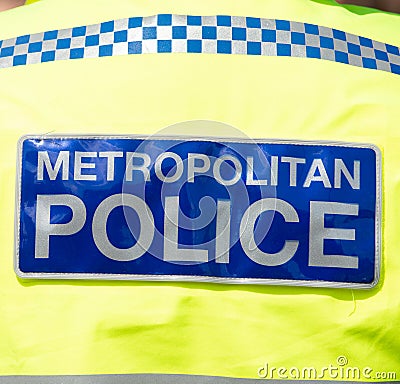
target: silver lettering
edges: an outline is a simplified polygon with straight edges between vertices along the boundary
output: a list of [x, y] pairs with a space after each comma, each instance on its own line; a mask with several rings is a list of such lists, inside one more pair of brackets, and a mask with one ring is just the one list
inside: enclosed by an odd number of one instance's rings
[[324, 254], [324, 239], [345, 240], [355, 240], [356, 234], [355, 229], [325, 228], [325, 214], [338, 215], [347, 215], [358, 216], [358, 204], [352, 204], [333, 202], [310, 201], [310, 205], [309, 262], [309, 266], [322, 267], [351, 268], [352, 269], [358, 269], [358, 256], [334, 255], [328, 255]]

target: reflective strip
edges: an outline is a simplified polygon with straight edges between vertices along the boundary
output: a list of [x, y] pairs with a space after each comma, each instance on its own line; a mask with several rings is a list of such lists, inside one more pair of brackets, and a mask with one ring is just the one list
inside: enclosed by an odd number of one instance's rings
[[[323, 380], [286, 380], [264, 379], [246, 379], [210, 376], [184, 375], [152, 374], [136, 374], [130, 375], [87, 375], [43, 376], [0, 376], [0, 384], [255, 384], [259, 384], [264, 382], [270, 384], [307, 384], [312, 383], [337, 384], [339, 381]], [[372, 382], [352, 381], [340, 381], [342, 383], [351, 384], [357, 384], [370, 383]], [[400, 383], [400, 381], [379, 381], [379, 383]]]
[[330, 28], [316, 25], [291, 21], [237, 16], [192, 16], [163, 14], [154, 16], [126, 18], [90, 25], [21, 36], [0, 41], [0, 68], [62, 60], [89, 58], [134, 54], [155, 53], [198, 53], [301, 57], [327, 60], [365, 68], [374, 69], [400, 74], [400, 52], [398, 47]]

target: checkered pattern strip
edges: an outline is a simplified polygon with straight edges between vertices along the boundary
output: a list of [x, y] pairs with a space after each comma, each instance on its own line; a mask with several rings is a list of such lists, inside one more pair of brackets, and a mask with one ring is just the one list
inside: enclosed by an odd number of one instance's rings
[[316, 25], [291, 21], [237, 16], [192, 16], [162, 14], [154, 16], [125, 18], [93, 25], [50, 31], [17, 37], [0, 41], [0, 68], [63, 60], [150, 53], [196, 53], [274, 56], [287, 56], [328, 60], [360, 67], [400, 74], [400, 52], [398, 47], [330, 28]]

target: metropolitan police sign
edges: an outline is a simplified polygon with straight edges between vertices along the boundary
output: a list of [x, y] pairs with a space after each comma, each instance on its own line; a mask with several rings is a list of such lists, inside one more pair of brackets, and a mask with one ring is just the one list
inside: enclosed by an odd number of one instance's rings
[[15, 270], [21, 278], [60, 278], [131, 279], [203, 281], [254, 284], [277, 284], [365, 288], [374, 286], [379, 279], [380, 250], [380, 153], [374, 146], [338, 143], [296, 142], [166, 137], [64, 137], [43, 136], [22, 138], [19, 144]]

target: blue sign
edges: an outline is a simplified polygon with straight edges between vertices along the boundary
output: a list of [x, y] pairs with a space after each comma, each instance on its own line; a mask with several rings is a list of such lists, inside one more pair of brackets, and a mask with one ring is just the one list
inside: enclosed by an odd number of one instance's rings
[[19, 168], [17, 192], [16, 273], [23, 278], [168, 280], [255, 284], [274, 284], [366, 288], [374, 286], [379, 279], [380, 257], [380, 153], [375, 146], [341, 143], [295, 142], [256, 140], [119, 137], [62, 137], [43, 136], [21, 138], [19, 146]]

